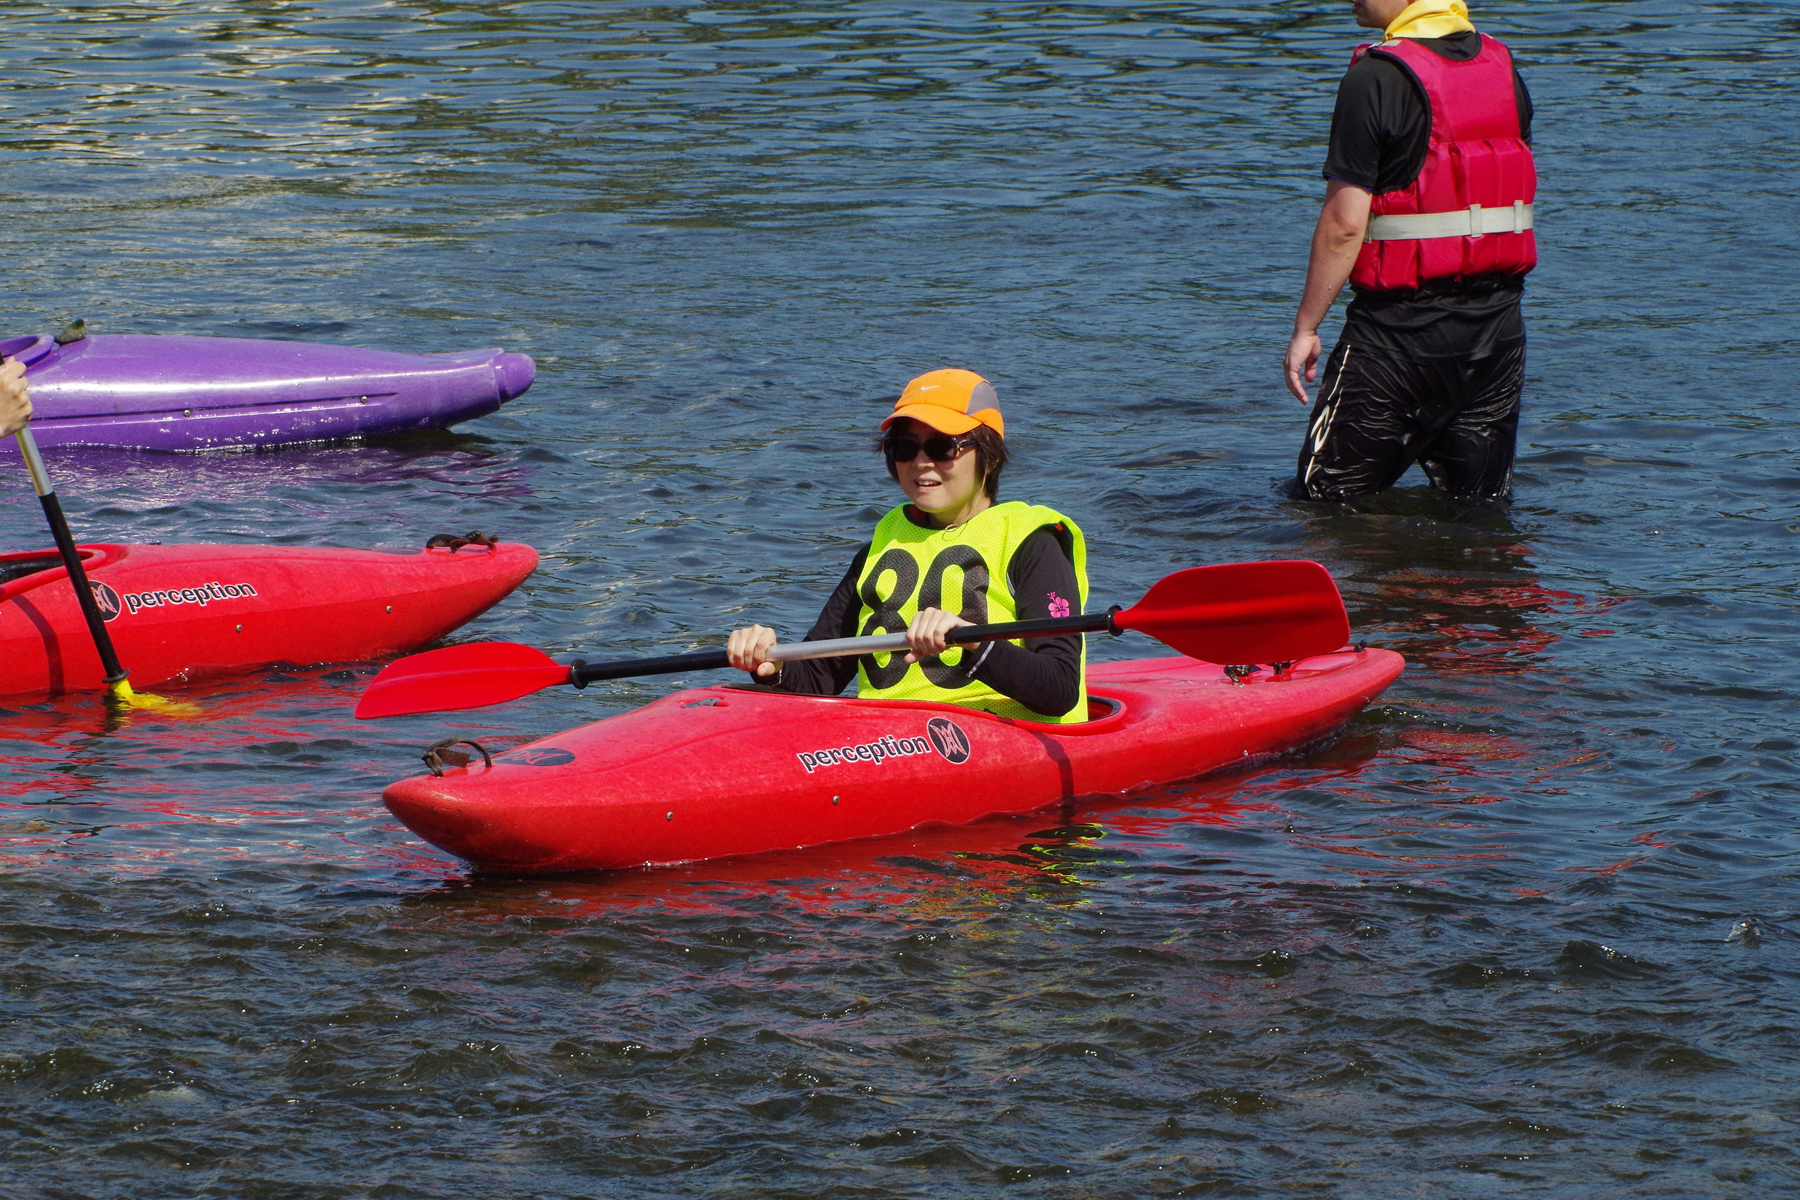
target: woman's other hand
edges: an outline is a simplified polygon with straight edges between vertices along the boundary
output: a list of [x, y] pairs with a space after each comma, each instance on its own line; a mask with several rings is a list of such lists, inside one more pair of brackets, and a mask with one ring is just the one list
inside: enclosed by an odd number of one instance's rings
[[25, 367], [16, 360], [7, 359], [0, 368], [0, 437], [10, 436], [26, 425], [33, 416], [25, 376]]
[[777, 634], [773, 629], [759, 625], [734, 630], [729, 636], [727, 650], [730, 663], [733, 667], [750, 672], [759, 678], [768, 678], [780, 672], [780, 664], [768, 661], [765, 654], [777, 643]]
[[918, 662], [923, 658], [943, 653], [949, 646], [947, 638], [952, 630], [973, 624], [957, 615], [935, 608], [927, 608], [920, 611], [909, 624], [907, 635], [910, 651], [904, 660], [909, 664]]

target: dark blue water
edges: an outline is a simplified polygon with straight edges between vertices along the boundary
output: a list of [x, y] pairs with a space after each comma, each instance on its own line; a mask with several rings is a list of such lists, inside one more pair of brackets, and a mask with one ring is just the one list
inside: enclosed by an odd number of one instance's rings
[[[1305, 418], [1277, 377], [1317, 196], [1332, 89], [1356, 32], [1339, 4], [867, 3], [109, 3], [11, 4], [0, 84], [8, 333], [50, 331], [78, 315], [99, 331], [285, 337], [430, 351], [502, 343], [539, 361], [531, 393], [455, 434], [247, 456], [51, 455], [72, 520], [87, 538], [396, 546], [478, 526], [542, 548], [539, 574], [468, 632], [587, 654], [689, 650], [750, 619], [800, 631], [891, 494], [866, 433], [906, 377], [946, 363], [976, 367], [998, 384], [1018, 458], [1007, 493], [1062, 507], [1089, 531], [1097, 602], [1128, 601], [1176, 566], [1276, 556], [1316, 557], [1339, 575], [1360, 635], [1408, 654], [1410, 671], [1337, 741], [1251, 775], [1205, 780], [1144, 802], [684, 869], [552, 881], [479, 878], [392, 822], [377, 796], [446, 732], [507, 746], [661, 695], [666, 679], [551, 693], [485, 712], [359, 725], [347, 711], [371, 667], [278, 671], [202, 695], [204, 720], [113, 720], [76, 699], [0, 714], [0, 1192], [16, 1197], [1159, 1196], [1772, 1196], [1800, 1189], [1795, 637], [1800, 516], [1792, 374], [1796, 3], [1485, 3], [1476, 18], [1516, 47], [1537, 101], [1544, 262], [1528, 288], [1531, 361], [1515, 503], [1503, 512], [1443, 504], [1413, 484], [1353, 508], [1294, 504], [1281, 495]], [[0, 549], [46, 543], [12, 452], [0, 459]]]

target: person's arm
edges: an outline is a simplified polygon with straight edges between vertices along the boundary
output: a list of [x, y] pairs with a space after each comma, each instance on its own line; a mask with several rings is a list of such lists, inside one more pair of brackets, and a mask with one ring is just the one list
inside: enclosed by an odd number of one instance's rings
[[1429, 143], [1430, 120], [1427, 102], [1416, 80], [1398, 61], [1373, 51], [1353, 64], [1339, 84], [1323, 171], [1328, 190], [1314, 231], [1307, 276], [1291, 340], [1283, 361], [1287, 388], [1303, 404], [1309, 403], [1305, 383], [1315, 382], [1322, 349], [1317, 331], [1353, 269], [1367, 225], [1373, 195], [1409, 186], [1423, 166]]
[[1284, 366], [1287, 387], [1301, 404], [1310, 403], [1305, 384], [1315, 382], [1322, 346], [1317, 331], [1353, 270], [1367, 229], [1372, 198], [1370, 190], [1336, 178], [1328, 179], [1326, 195], [1313, 235], [1306, 280]]
[[1518, 71], [1515, 59], [1514, 72], [1515, 94], [1521, 132], [1521, 139], [1529, 145], [1532, 139], [1532, 124], [1534, 113], [1534, 107], [1528, 90], [1522, 76]]
[[13, 359], [6, 359], [0, 367], [0, 438], [9, 437], [21, 429], [31, 420], [32, 412], [24, 365]]
[[[767, 662], [762, 657], [778, 640], [774, 630], [758, 625], [732, 632], [727, 648], [733, 665], [752, 672], [755, 682], [775, 685], [785, 692], [807, 695], [838, 695], [856, 676], [857, 660], [854, 656], [803, 660], [781, 664]], [[803, 640], [814, 641], [857, 636], [856, 621], [861, 609], [856, 589], [870, 550], [867, 544], [857, 554]]]

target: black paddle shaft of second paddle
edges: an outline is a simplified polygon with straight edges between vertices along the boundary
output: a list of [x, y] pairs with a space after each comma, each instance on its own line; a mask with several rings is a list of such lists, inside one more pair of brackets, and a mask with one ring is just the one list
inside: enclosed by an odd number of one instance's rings
[[16, 434], [55, 543], [66, 569], [105, 673], [104, 681], [109, 687], [126, 679], [129, 674], [120, 664], [67, 522], [36, 445], [27, 426]]

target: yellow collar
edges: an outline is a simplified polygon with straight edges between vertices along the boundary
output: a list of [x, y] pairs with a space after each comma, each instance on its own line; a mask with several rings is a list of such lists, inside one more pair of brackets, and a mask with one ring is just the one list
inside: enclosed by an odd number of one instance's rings
[[1385, 38], [1390, 40], [1401, 37], [1424, 38], [1437, 38], [1464, 31], [1473, 31], [1474, 27], [1468, 19], [1468, 10], [1464, 0], [1413, 0], [1384, 31]]

